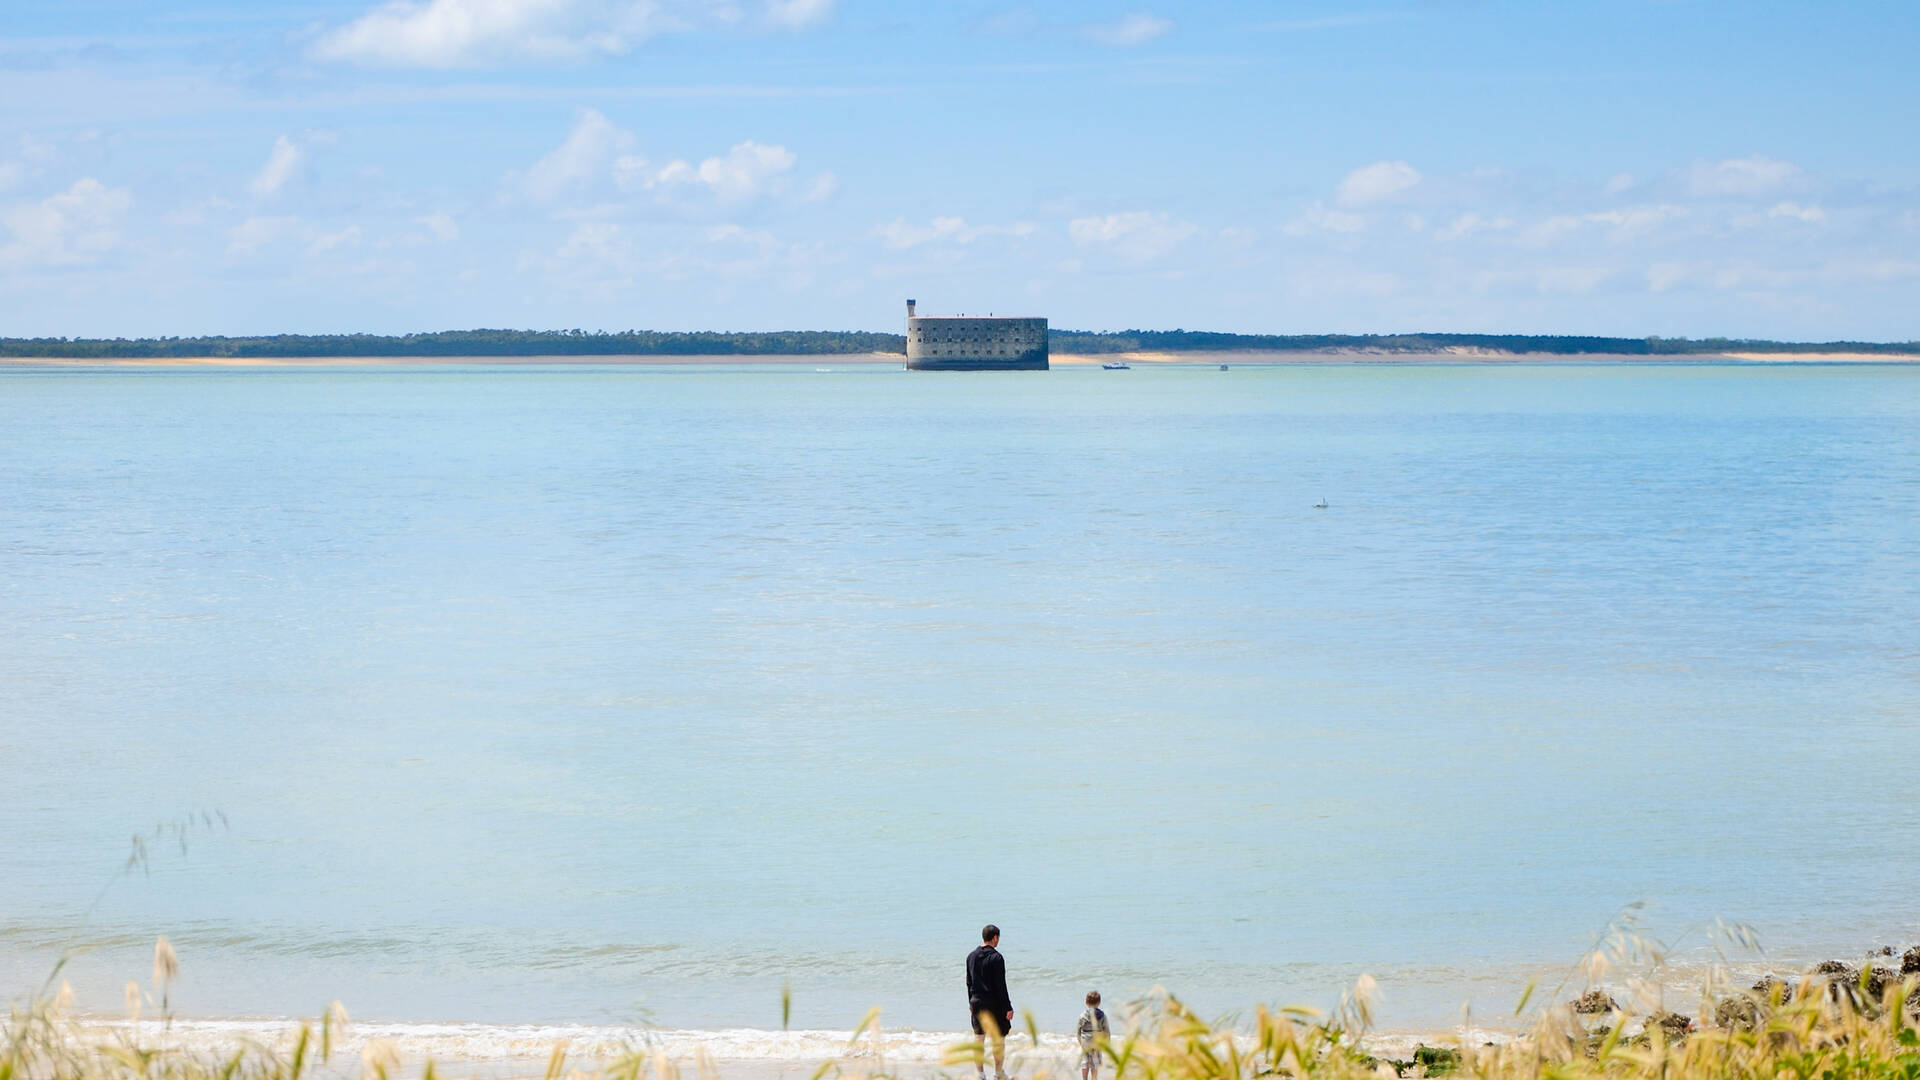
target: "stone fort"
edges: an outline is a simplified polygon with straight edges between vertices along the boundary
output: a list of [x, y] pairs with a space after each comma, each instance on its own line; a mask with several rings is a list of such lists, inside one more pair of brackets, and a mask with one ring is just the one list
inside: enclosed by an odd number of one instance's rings
[[1048, 327], [1046, 318], [1020, 317], [917, 316], [915, 300], [907, 299], [907, 368], [913, 370], [1049, 370]]

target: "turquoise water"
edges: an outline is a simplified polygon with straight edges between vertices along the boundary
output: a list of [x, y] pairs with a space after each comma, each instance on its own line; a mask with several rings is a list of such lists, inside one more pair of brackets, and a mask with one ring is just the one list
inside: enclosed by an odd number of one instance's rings
[[[310, 1014], [336, 996], [364, 1018], [774, 1027], [789, 982], [796, 1026], [845, 1027], [875, 1003], [893, 1024], [948, 1030], [961, 1025], [960, 961], [986, 920], [1002, 925], [1016, 1003], [1063, 1027], [1091, 985], [1116, 1001], [1160, 983], [1213, 1010], [1264, 1000], [1327, 1005], [1361, 971], [1381, 979], [1389, 1025], [1505, 1012], [1530, 974], [1556, 975], [1626, 903], [1648, 900], [1650, 928], [1691, 948], [1714, 916], [1746, 920], [1781, 961], [1920, 935], [1920, 812], [1908, 777], [1920, 745], [1920, 367], [1301, 366], [955, 375], [799, 368], [14, 369], [0, 381], [0, 991], [25, 993], [65, 945], [96, 943], [71, 974], [84, 1002], [112, 1010], [164, 931], [182, 956], [175, 1006], [191, 1016]], [[115, 881], [132, 833], [203, 808], [229, 820]]]

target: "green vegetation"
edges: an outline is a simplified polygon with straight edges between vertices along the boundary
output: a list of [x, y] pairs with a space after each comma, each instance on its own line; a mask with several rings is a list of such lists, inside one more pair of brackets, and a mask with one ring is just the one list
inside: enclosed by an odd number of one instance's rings
[[[181, 337], [128, 339], [0, 338], [0, 358], [90, 359], [404, 357], [526, 357], [721, 356], [905, 354], [905, 338], [899, 334], [853, 331], [691, 332], [626, 331], [620, 332], [490, 330], [484, 329], [387, 336], [366, 334]], [[1347, 350], [1393, 353], [1426, 353], [1453, 348], [1554, 355], [1613, 354], [1680, 357], [1728, 352], [1920, 354], [1920, 341], [1885, 343], [1843, 341], [1803, 343], [1742, 339], [1624, 338], [1585, 336], [1473, 334], [1305, 335], [1253, 335], [1181, 330], [1098, 332], [1051, 329], [1052, 352], [1092, 354], [1146, 351], [1263, 351], [1300, 352]]]

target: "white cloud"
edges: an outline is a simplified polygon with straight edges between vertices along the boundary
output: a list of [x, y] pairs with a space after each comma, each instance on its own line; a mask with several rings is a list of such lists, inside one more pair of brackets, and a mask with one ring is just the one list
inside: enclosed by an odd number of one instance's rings
[[1410, 189], [1420, 182], [1421, 174], [1405, 161], [1382, 161], [1356, 169], [1347, 175], [1336, 188], [1336, 201], [1343, 206], [1356, 207], [1370, 205], [1384, 201]]
[[800, 29], [825, 21], [831, 13], [834, 0], [768, 0], [765, 11], [766, 21], [772, 26], [785, 29]]
[[[564, 206], [568, 217], [589, 212], [599, 216], [633, 209], [619, 201], [635, 195], [651, 195], [654, 202], [686, 208], [702, 204], [737, 206], [790, 190], [798, 156], [783, 146], [747, 140], [736, 144], [725, 154], [693, 162], [680, 158], [658, 165], [633, 152], [636, 138], [594, 109], [583, 110], [563, 142], [523, 173], [508, 173], [505, 189], [540, 204]], [[816, 175], [801, 197], [803, 201], [825, 201], [837, 190], [838, 180], [829, 171]]]
[[1551, 216], [1521, 231], [1516, 238], [1522, 247], [1544, 248], [1591, 225], [1605, 226], [1607, 242], [1619, 243], [1652, 233], [1662, 224], [1688, 216], [1684, 207], [1665, 204], [1652, 205], [1638, 205], [1612, 210], [1575, 215], [1569, 214]]
[[63, 192], [0, 213], [0, 222], [11, 232], [13, 239], [0, 247], [0, 267], [71, 266], [90, 263], [119, 243], [119, 223], [132, 201], [126, 190], [109, 188], [92, 178], [81, 178]]
[[24, 175], [24, 168], [17, 162], [0, 162], [0, 193], [8, 190], [18, 184]]
[[449, 243], [458, 240], [460, 236], [459, 227], [450, 214], [440, 211], [414, 219], [416, 223], [425, 226], [434, 239], [443, 243]]
[[950, 242], [960, 244], [968, 244], [985, 237], [1020, 237], [1030, 235], [1037, 230], [1031, 223], [1019, 223], [1009, 226], [971, 226], [961, 216], [935, 217], [926, 227], [909, 224], [903, 217], [877, 227], [874, 231], [889, 249], [904, 250], [933, 242]]
[[1688, 216], [1687, 208], [1668, 204], [1632, 206], [1614, 210], [1586, 214], [1587, 221], [1611, 227], [1610, 240], [1619, 242], [1654, 232], [1661, 225]]
[[276, 139], [266, 161], [250, 183], [250, 189], [256, 197], [266, 198], [278, 193], [286, 184], [297, 176], [304, 166], [305, 151], [285, 134]]
[[1606, 184], [1604, 189], [1607, 194], [1612, 195], [1620, 194], [1632, 188], [1638, 182], [1631, 173], [1623, 172], [1612, 177]]
[[310, 51], [320, 60], [384, 66], [446, 68], [515, 61], [551, 61], [626, 54], [651, 37], [666, 32], [749, 27], [791, 31], [818, 24], [830, 16], [835, 0], [762, 0], [751, 17], [731, 0], [392, 0], [321, 36]]
[[611, 222], [587, 222], [577, 225], [549, 259], [532, 257], [522, 258], [522, 269], [542, 264], [551, 272], [591, 279], [630, 275], [640, 268], [636, 261], [632, 231], [626, 226]]
[[1514, 224], [1512, 219], [1505, 217], [1487, 218], [1475, 212], [1465, 212], [1456, 217], [1450, 224], [1437, 233], [1442, 239], [1455, 240], [1490, 231], [1503, 231], [1513, 228]]
[[1172, 29], [1173, 24], [1170, 20], [1141, 12], [1129, 14], [1114, 22], [1090, 25], [1085, 30], [1086, 36], [1102, 44], [1120, 47], [1131, 47], [1140, 45], [1165, 35]]
[[[366, 230], [356, 223], [329, 232], [298, 215], [276, 215], [256, 214], [247, 217], [227, 230], [226, 255], [237, 258], [250, 258], [270, 249], [297, 250], [310, 257], [345, 251], [363, 244]], [[383, 240], [379, 247], [388, 246]]]
[[1701, 197], [1721, 197], [1762, 196], [1797, 185], [1803, 178], [1802, 170], [1793, 163], [1756, 155], [1750, 157], [1713, 162], [1697, 161], [1683, 174], [1689, 194]]
[[795, 155], [782, 146], [760, 144], [749, 140], [733, 146], [725, 156], [706, 158], [697, 167], [682, 160], [672, 161], [644, 180], [647, 187], [668, 192], [691, 190], [707, 194], [724, 203], [740, 203], [766, 195], [784, 184], [797, 159]]
[[536, 202], [551, 203], [605, 179], [608, 170], [624, 159], [630, 168], [637, 167], [637, 160], [627, 155], [634, 143], [633, 135], [613, 124], [596, 109], [581, 110], [573, 127], [560, 145], [537, 161], [519, 180], [519, 186]]
[[1584, 215], [1585, 220], [1636, 231], [1641, 231], [1674, 217], [1684, 216], [1685, 212], [1682, 208], [1668, 205], [1641, 205], [1621, 209], [1595, 212]]
[[839, 182], [836, 175], [831, 171], [824, 171], [814, 177], [801, 201], [808, 203], [817, 203], [829, 201], [839, 192]]
[[1771, 208], [1767, 215], [1772, 218], [1786, 218], [1808, 223], [1819, 223], [1826, 221], [1827, 215], [1824, 209], [1816, 205], [1802, 205], [1792, 201], [1782, 201]]
[[[616, 187], [623, 192], [641, 191], [649, 187], [657, 175], [657, 171], [646, 158], [630, 153], [623, 153], [613, 159], [611, 166], [611, 176]], [[623, 133], [629, 144], [632, 138]]]
[[576, 0], [393, 0], [320, 38], [313, 51], [319, 59], [393, 66], [453, 67], [506, 59], [554, 59], [596, 53], [623, 53], [654, 30], [651, 3], [591, 4]]
[[1130, 265], [1142, 265], [1164, 256], [1197, 231], [1194, 225], [1160, 212], [1133, 211], [1072, 219], [1068, 227], [1069, 235], [1078, 245], [1101, 248]]

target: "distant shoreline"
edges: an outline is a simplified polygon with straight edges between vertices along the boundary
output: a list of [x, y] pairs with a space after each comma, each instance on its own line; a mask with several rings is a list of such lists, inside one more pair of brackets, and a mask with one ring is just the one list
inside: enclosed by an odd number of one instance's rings
[[1206, 364], [1231, 366], [1237, 364], [1577, 364], [1694, 365], [1705, 363], [1776, 364], [1785, 363], [1909, 363], [1920, 361], [1920, 353], [1790, 352], [1738, 352], [1666, 354], [1514, 352], [1456, 347], [1425, 350], [1337, 349], [1304, 351], [1278, 350], [1213, 351], [1201, 350], [1082, 354], [1054, 353], [1050, 362], [1064, 366], [1093, 365], [1123, 361], [1131, 365]]
[[[1770, 365], [1801, 363], [1854, 364], [1902, 364], [1920, 362], [1920, 353], [1818, 352], [1740, 352], [1664, 354], [1513, 352], [1461, 347], [1431, 349], [1195, 350], [1052, 354], [1051, 363], [1063, 367], [1082, 367], [1122, 361], [1139, 366], [1213, 365], [1418, 364], [1555, 365], [1582, 364], [1664, 365], [1735, 364]], [[791, 366], [904, 365], [904, 355], [890, 353], [794, 354], [701, 354], [243, 357], [225, 356], [175, 357], [0, 357], [0, 368], [49, 367], [72, 368], [304, 368], [484, 366], [511, 367], [786, 365]]]
[[[903, 334], [869, 331], [618, 331], [475, 329], [399, 334], [290, 334], [128, 338], [0, 337], [0, 360], [159, 361], [200, 364], [239, 361], [321, 363], [597, 363], [616, 364], [904, 362], [907, 342]], [[1192, 330], [1079, 331], [1054, 328], [1048, 331], [1049, 351], [1062, 365], [1121, 359], [1143, 363], [1508, 362], [1555, 358], [1620, 361], [1678, 359], [1850, 361], [1920, 359], [1920, 341], [1784, 341], [1749, 338], [1683, 338], [1474, 333], [1312, 334], [1246, 334]]]

